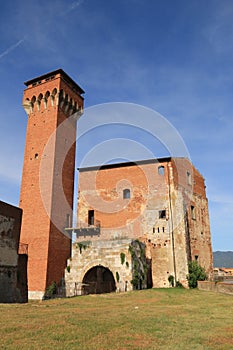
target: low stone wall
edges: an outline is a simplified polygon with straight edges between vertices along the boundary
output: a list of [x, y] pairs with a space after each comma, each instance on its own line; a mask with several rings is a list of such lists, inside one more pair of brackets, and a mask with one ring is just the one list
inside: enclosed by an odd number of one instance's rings
[[198, 289], [203, 290], [209, 291], [213, 291], [228, 294], [233, 294], [233, 280], [232, 283], [226, 282], [218, 282], [202, 281], [198, 281]]

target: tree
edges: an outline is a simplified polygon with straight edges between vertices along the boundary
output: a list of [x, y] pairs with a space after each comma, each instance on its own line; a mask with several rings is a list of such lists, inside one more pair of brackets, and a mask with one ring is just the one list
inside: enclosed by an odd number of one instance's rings
[[188, 266], [189, 270], [189, 273], [187, 277], [188, 281], [189, 288], [196, 288], [197, 286], [197, 282], [198, 280], [203, 281], [207, 279], [207, 275], [205, 269], [199, 265], [197, 261], [191, 261]]

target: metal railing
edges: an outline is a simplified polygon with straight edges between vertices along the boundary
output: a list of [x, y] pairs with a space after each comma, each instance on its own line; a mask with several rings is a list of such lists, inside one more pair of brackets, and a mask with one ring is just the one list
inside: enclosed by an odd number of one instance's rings
[[81, 237], [85, 237], [100, 236], [101, 228], [101, 224], [99, 220], [94, 220], [94, 223], [92, 224], [94, 225], [79, 221], [76, 226], [76, 227], [69, 228], [65, 228], [66, 233], [67, 232], [71, 232], [75, 233], [77, 238]]

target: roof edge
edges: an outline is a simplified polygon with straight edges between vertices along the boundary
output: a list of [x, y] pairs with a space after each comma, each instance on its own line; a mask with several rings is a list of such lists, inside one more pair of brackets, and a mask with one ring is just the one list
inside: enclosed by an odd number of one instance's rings
[[37, 77], [29, 80], [23, 83], [27, 86], [28, 86], [40, 80], [48, 78], [51, 76], [59, 74], [69, 83], [70, 83], [75, 86], [77, 90], [78, 90], [80, 94], [84, 94], [86, 92], [69, 76], [63, 69], [59, 68], [59, 69], [52, 71]]

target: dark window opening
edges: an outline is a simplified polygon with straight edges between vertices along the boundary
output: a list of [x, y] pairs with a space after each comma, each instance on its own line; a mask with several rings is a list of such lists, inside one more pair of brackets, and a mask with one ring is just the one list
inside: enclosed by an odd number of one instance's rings
[[198, 261], [198, 255], [195, 255], [195, 261]]
[[83, 294], [99, 294], [106, 293], [115, 292], [116, 288], [115, 280], [112, 273], [109, 269], [100, 265], [92, 268], [86, 273], [83, 279], [82, 295]]
[[191, 217], [194, 221], [196, 219], [195, 214], [195, 207], [193, 206], [191, 206]]
[[66, 226], [68, 229], [71, 225], [70, 219], [70, 215], [68, 214], [66, 214]]
[[157, 228], [158, 234], [160, 232], [159, 227]]
[[158, 169], [158, 174], [163, 176], [164, 174], [164, 166], [159, 166]]
[[159, 219], [165, 219], [166, 217], [166, 210], [160, 210], [159, 213]]
[[192, 184], [191, 177], [191, 175], [189, 171], [187, 171], [187, 182], [190, 186]]
[[163, 226], [162, 228], [163, 234], [165, 232], [165, 228]]
[[88, 225], [94, 225], [94, 210], [89, 210], [88, 213]]
[[153, 233], [155, 233], [155, 227], [153, 227]]
[[123, 199], [130, 199], [130, 190], [128, 189], [124, 189], [123, 192]]
[[38, 159], [39, 156], [37, 152], [36, 154], [35, 152], [34, 159]]

